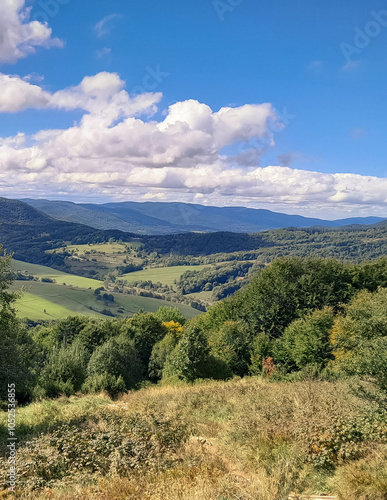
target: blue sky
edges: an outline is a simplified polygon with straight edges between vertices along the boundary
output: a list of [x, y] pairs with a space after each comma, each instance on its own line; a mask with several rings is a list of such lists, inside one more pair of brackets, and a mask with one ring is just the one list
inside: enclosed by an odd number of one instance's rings
[[189, 201], [214, 205], [242, 205], [333, 218], [346, 215], [387, 215], [386, 119], [387, 55], [387, 6], [381, 1], [343, 0], [339, 2], [224, 0], [81, 0], [5, 0], [0, 22], [5, 39], [0, 40], [0, 90], [0, 139], [0, 194], [12, 197], [30, 196], [80, 201], [133, 200]]

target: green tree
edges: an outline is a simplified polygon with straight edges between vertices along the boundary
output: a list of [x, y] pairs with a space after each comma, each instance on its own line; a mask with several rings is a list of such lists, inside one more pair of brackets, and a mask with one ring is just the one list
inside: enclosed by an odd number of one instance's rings
[[271, 341], [268, 335], [262, 332], [256, 336], [251, 345], [250, 356], [250, 364], [249, 368], [250, 372], [254, 375], [261, 375], [262, 373], [263, 365], [262, 361], [270, 356], [271, 356]]
[[212, 355], [224, 361], [229, 367], [234, 374], [241, 376], [245, 375], [249, 372], [250, 352], [250, 347], [251, 339], [249, 326], [244, 321], [232, 321], [230, 320], [223, 323], [219, 331], [210, 334], [209, 341]]
[[168, 377], [175, 376], [184, 381], [191, 382], [198, 378], [205, 377], [207, 372], [207, 367], [206, 365], [209, 361], [209, 347], [207, 339], [199, 327], [187, 328], [180, 341], [167, 359], [163, 373], [163, 377]]
[[326, 366], [329, 360], [333, 359], [332, 352], [332, 348], [329, 335], [334, 321], [334, 314], [331, 308], [325, 308], [321, 310], [316, 310], [309, 314], [304, 318], [294, 321], [287, 327], [281, 340], [285, 351], [289, 359], [300, 369], [310, 364], [315, 364], [321, 367]]
[[387, 288], [380, 288], [375, 292], [361, 291], [344, 309], [343, 313], [336, 318], [331, 333], [331, 341], [334, 352], [336, 366], [347, 374], [369, 377], [373, 379], [377, 387], [387, 396]]
[[[13, 274], [11, 268], [11, 256], [4, 254], [0, 256], [0, 400], [7, 400], [7, 394], [8, 384], [15, 384], [16, 388], [16, 395], [19, 401], [24, 402], [30, 397], [30, 393], [32, 381], [32, 371], [34, 358], [35, 354], [33, 344], [26, 333], [25, 329], [17, 319], [14, 304], [19, 295], [8, 290], [13, 280]], [[2, 247], [0, 245], [0, 255], [2, 251]]]
[[161, 306], [154, 314], [154, 316], [162, 322], [168, 322], [173, 321], [180, 324], [180, 325], [184, 325], [186, 321], [183, 315], [177, 307], [171, 308], [173, 307], [167, 306]]
[[153, 347], [158, 342], [166, 335], [167, 330], [160, 319], [155, 314], [149, 313], [138, 313], [128, 320], [122, 325], [121, 331], [125, 336], [133, 341], [133, 344], [144, 367], [144, 369], [148, 366]]
[[80, 390], [83, 383], [86, 377], [86, 372], [89, 356], [86, 350], [79, 342], [75, 341], [72, 345], [68, 346], [55, 347], [48, 357], [45, 365], [41, 371], [39, 378], [36, 394], [51, 397], [55, 397], [61, 394], [71, 395]]
[[111, 376], [116, 377], [117, 381], [121, 376], [127, 389], [132, 389], [137, 383], [141, 381], [144, 368], [132, 341], [122, 336], [110, 339], [95, 350], [90, 359], [87, 369], [88, 376], [93, 377], [97, 375], [109, 374]]
[[149, 363], [148, 373], [151, 379], [156, 380], [161, 379], [166, 360], [178, 343], [182, 335], [183, 327], [177, 322], [173, 321], [172, 321], [162, 323], [167, 328], [168, 332], [163, 339], [156, 343], [153, 347]]

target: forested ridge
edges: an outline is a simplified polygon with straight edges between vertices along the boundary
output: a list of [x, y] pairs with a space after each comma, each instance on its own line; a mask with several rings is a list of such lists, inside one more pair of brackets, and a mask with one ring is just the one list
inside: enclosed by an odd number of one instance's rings
[[202, 256], [220, 253], [234, 253], [238, 252], [240, 257], [245, 252], [260, 258], [268, 260], [286, 255], [300, 256], [333, 257], [340, 259], [360, 262], [362, 260], [375, 258], [387, 254], [387, 222], [383, 222], [374, 225], [366, 226], [357, 225], [340, 228], [312, 227], [308, 228], [290, 228], [267, 231], [254, 234], [224, 233], [214, 233], [202, 234], [192, 233], [181, 235], [143, 237], [144, 246], [147, 251], [156, 251], [163, 255], [168, 254]]
[[84, 225], [56, 220], [20, 201], [0, 198], [0, 242], [20, 260], [59, 268], [63, 266], [64, 256], [59, 254], [47, 254], [46, 250], [58, 248], [67, 244], [86, 244], [104, 242], [110, 239], [127, 241], [135, 237], [142, 241], [144, 253], [166, 258], [170, 256], [204, 257], [217, 254], [217, 260], [246, 260], [257, 259], [263, 262], [269, 262], [275, 258], [286, 256], [300, 256], [332, 257], [343, 260], [358, 262], [387, 254], [387, 221], [372, 225], [357, 225], [338, 228], [313, 227], [304, 229], [294, 228], [280, 229], [252, 234], [227, 232], [207, 233], [192, 233], [151, 236], [141, 236], [116, 230], [98, 230]]

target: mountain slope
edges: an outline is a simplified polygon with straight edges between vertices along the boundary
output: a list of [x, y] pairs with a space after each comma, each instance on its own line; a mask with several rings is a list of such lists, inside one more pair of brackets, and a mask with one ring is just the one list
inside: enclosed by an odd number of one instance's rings
[[0, 223], [23, 225], [44, 224], [51, 220], [52, 221], [51, 217], [25, 203], [15, 200], [0, 197]]
[[378, 217], [353, 218], [331, 221], [294, 215], [283, 214], [261, 209], [253, 209], [241, 207], [214, 207], [183, 203], [147, 202], [143, 203], [131, 202], [126, 202], [99, 204], [77, 204], [69, 202], [27, 199], [25, 202], [55, 218], [72, 222], [79, 222], [100, 229], [116, 229], [152, 235], [159, 234], [170, 234], [194, 231], [199, 232], [208, 232], [229, 231], [241, 233], [251, 233], [265, 230], [289, 227], [298, 227], [303, 228], [313, 226], [341, 227], [350, 224], [373, 224], [384, 220]]
[[93, 204], [77, 204], [65, 201], [56, 201], [25, 199], [24, 202], [56, 219], [63, 220], [69, 222], [79, 222], [97, 229], [106, 230], [115, 229], [127, 232], [135, 232], [139, 234], [167, 234], [181, 231], [180, 228], [174, 228], [172, 224], [153, 217], [148, 216], [127, 207], [115, 211], [115, 207]]
[[60, 242], [67, 241], [75, 244], [104, 242], [112, 238], [124, 240], [136, 235], [116, 230], [105, 231], [96, 229], [82, 224], [57, 220], [21, 201], [0, 198], [0, 242], [8, 252], [14, 252], [14, 258], [33, 263], [42, 264], [58, 268], [63, 265], [64, 258], [60, 255], [45, 254], [46, 250], [59, 246]]

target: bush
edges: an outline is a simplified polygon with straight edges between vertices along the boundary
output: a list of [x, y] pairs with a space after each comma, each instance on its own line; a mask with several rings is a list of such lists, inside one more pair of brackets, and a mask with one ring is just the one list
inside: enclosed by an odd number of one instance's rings
[[201, 375], [202, 378], [207, 378], [217, 380], [226, 380], [232, 378], [233, 372], [230, 366], [224, 360], [210, 354], [206, 363], [203, 368]]
[[[56, 486], [60, 480], [67, 480], [67, 485], [79, 481], [80, 477], [90, 479], [92, 474], [99, 476], [129, 476], [135, 471], [153, 470], [157, 471], [169, 468], [177, 461], [175, 450], [188, 439], [188, 428], [178, 420], [167, 419], [162, 415], [153, 415], [145, 416], [136, 413], [124, 419], [105, 413], [99, 418], [91, 416], [90, 422], [82, 425], [64, 425], [49, 434], [39, 436], [18, 447], [18, 487], [34, 489]], [[0, 488], [7, 488], [6, 477], [10, 467], [5, 459], [0, 458]]]
[[125, 391], [126, 387], [124, 380], [121, 375], [118, 377], [110, 373], [105, 372], [100, 374], [95, 374], [88, 377], [82, 387], [82, 392], [87, 393], [95, 393], [104, 392], [108, 393], [110, 397], [114, 398]]
[[101, 375], [109, 374], [117, 379], [121, 376], [125, 384], [125, 389], [131, 389], [142, 380], [143, 366], [140, 361], [136, 350], [132, 341], [119, 336], [119, 338], [113, 338], [109, 340], [95, 350], [91, 357], [87, 368], [87, 372], [90, 378], [96, 375]]
[[328, 308], [322, 310], [317, 310], [311, 313], [304, 318], [295, 321], [286, 328], [282, 339], [285, 355], [300, 369], [310, 364], [315, 364], [324, 367], [332, 357], [332, 349], [329, 338], [330, 331], [333, 325], [334, 317], [332, 309]]
[[83, 346], [79, 342], [75, 342], [67, 347], [62, 346], [60, 349], [56, 348], [52, 352], [48, 357], [47, 363], [42, 370], [38, 382], [37, 394], [49, 397], [55, 397], [61, 394], [70, 395], [80, 390], [86, 377], [86, 371], [89, 355]]
[[163, 377], [167, 377], [176, 376], [180, 379], [188, 382], [192, 382], [196, 379], [205, 377], [207, 365], [209, 358], [209, 348], [207, 339], [203, 332], [197, 326], [186, 330], [176, 347], [167, 359], [163, 373]]
[[346, 465], [338, 469], [332, 483], [336, 492], [341, 500], [385, 500], [387, 497], [387, 447], [380, 447], [375, 450], [367, 457]]
[[211, 334], [209, 339], [209, 343], [211, 348], [211, 354], [226, 363], [234, 374], [242, 376], [247, 374], [250, 360], [249, 343], [250, 345], [250, 333], [248, 325], [242, 321], [226, 321], [222, 326], [219, 331]]

